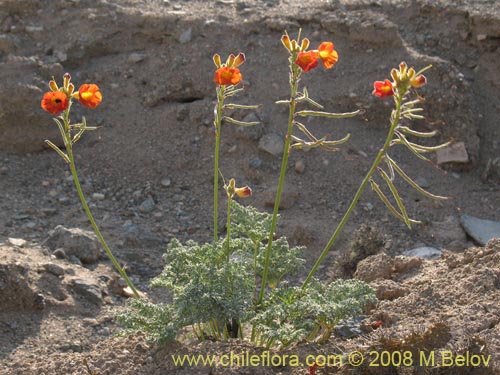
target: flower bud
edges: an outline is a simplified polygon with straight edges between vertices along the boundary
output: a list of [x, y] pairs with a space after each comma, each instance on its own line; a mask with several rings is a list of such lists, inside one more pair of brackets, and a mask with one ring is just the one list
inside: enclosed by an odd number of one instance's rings
[[427, 82], [427, 80], [425, 76], [421, 74], [412, 79], [411, 82], [410, 82], [412, 86], [416, 88], [424, 86]]
[[227, 60], [226, 61], [226, 66], [228, 67], [232, 67], [236, 58], [234, 55], [235, 54], [230, 54]]
[[291, 46], [290, 39], [288, 35], [283, 35], [281, 39], [281, 41], [284, 46], [287, 50], [291, 51]]
[[394, 82], [396, 83], [400, 81], [399, 76], [399, 72], [394, 67], [391, 71], [391, 77], [392, 77]]
[[68, 88], [67, 94], [68, 96], [72, 96], [72, 95], [74, 91], [75, 87], [73, 83], [69, 83]]
[[300, 51], [306, 51], [310, 43], [309, 39], [305, 38], [302, 41]]
[[406, 78], [407, 72], [407, 65], [404, 61], [399, 64], [400, 72], [400, 79], [402, 80]]
[[214, 54], [213, 59], [214, 63], [218, 69], [219, 68], [221, 67], [221, 59], [219, 54]]
[[252, 195], [252, 191], [250, 187], [249, 186], [245, 186], [241, 188], [235, 188], [235, 192], [238, 196], [243, 198], [248, 197], [249, 197]]
[[59, 91], [58, 85], [57, 84], [54, 79], [53, 79], [49, 81], [49, 86], [51, 90], [52, 91], [54, 92]]
[[410, 68], [409, 70], [408, 68], [408, 72], [407, 74], [408, 78], [410, 81], [414, 78], [416, 73], [414, 69], [415, 68]]
[[65, 73], [63, 77], [63, 87], [64, 91], [68, 92], [68, 86], [70, 82], [71, 78], [71, 75], [69, 73]]
[[231, 67], [235, 68], [244, 63], [245, 61], [245, 54], [241, 52], [236, 56], [236, 57]]

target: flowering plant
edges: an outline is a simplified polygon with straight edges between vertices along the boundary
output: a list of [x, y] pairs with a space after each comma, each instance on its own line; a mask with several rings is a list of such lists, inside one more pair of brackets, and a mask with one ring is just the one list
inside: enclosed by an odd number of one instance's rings
[[[349, 140], [349, 133], [337, 139], [314, 135], [302, 121], [304, 117], [340, 119], [356, 116], [360, 111], [341, 113], [325, 111], [321, 104], [312, 99], [308, 90], [300, 85], [303, 74], [309, 74], [321, 64], [326, 69], [332, 69], [340, 58], [332, 42], [323, 40], [316, 49], [309, 49], [310, 40], [299, 36], [294, 40], [286, 33], [280, 39], [288, 54], [290, 98], [275, 103], [288, 106], [288, 120], [277, 190], [272, 213], [261, 212], [250, 206], [241, 205], [237, 200], [252, 195], [251, 187], [238, 185], [236, 177], [225, 180], [219, 168], [219, 152], [223, 126], [229, 124], [252, 127], [258, 123], [241, 121], [225, 115], [225, 109], [254, 109], [258, 106], [227, 103], [243, 91], [241, 66], [246, 60], [244, 53], [230, 54], [224, 63], [218, 53], [213, 56], [215, 67], [214, 79], [217, 99], [213, 124], [215, 136], [213, 183], [213, 242], [202, 244], [190, 241], [183, 244], [176, 239], [171, 241], [164, 256], [166, 265], [162, 273], [152, 280], [151, 286], [167, 288], [172, 296], [169, 302], [156, 303], [145, 298], [134, 299], [120, 318], [128, 328], [146, 331], [154, 340], [172, 340], [189, 333], [201, 340], [211, 339], [246, 338], [259, 345], [283, 347], [304, 340], [325, 343], [340, 320], [362, 313], [376, 299], [374, 289], [359, 280], [334, 281], [326, 284], [316, 279], [315, 274], [351, 215], [364, 190], [369, 184], [392, 214], [410, 227], [420, 222], [409, 217], [402, 198], [394, 183], [397, 175], [424, 196], [434, 199], [447, 199], [423, 189], [405, 172], [389, 154], [392, 147], [402, 145], [419, 158], [428, 161], [424, 154], [449, 145], [426, 146], [413, 142], [409, 137], [432, 137], [437, 133], [415, 131], [407, 124], [410, 120], [422, 119], [421, 97], [412, 98], [413, 92], [427, 83], [424, 73], [430, 66], [418, 71], [403, 62], [390, 72], [391, 79], [373, 82], [373, 96], [394, 99], [394, 108], [390, 117], [387, 136], [340, 222], [301, 285], [294, 285], [290, 278], [307, 265], [302, 247], [290, 247], [286, 238], [276, 236], [275, 232], [289, 156], [294, 150], [317, 148], [332, 152]], [[92, 225], [114, 265], [136, 295], [140, 296], [112, 255], [97, 227], [81, 191], [74, 163], [72, 146], [86, 130], [96, 129], [87, 126], [84, 118], [80, 124], [70, 124], [69, 116], [72, 100], [94, 109], [102, 100], [102, 94], [95, 84], [85, 84], [76, 92], [68, 74], [61, 89], [54, 80], [50, 82], [51, 91], [42, 98], [42, 108], [54, 115], [61, 113], [55, 120], [61, 131], [66, 153], [51, 142], [47, 142], [70, 166], [81, 201]], [[219, 176], [221, 176], [227, 200], [226, 234], [221, 239], [218, 224]]]
[[71, 77], [69, 73], [66, 73], [63, 78], [63, 84], [60, 88], [53, 78], [49, 83], [49, 87], [51, 91], [45, 93], [41, 101], [41, 108], [54, 115], [62, 114], [53, 119], [59, 128], [66, 152], [49, 140], [45, 141], [52, 149], [58, 153], [69, 166], [73, 177], [74, 183], [84, 210], [87, 215], [95, 233], [109, 258], [116, 269], [125, 281], [135, 297], [140, 297], [139, 293], [111, 251], [100, 231], [90, 210], [83, 193], [79, 180], [74, 159], [73, 146], [86, 131], [98, 129], [95, 127], [88, 127], [85, 118], [82, 118], [82, 123], [72, 124], [70, 120], [70, 112], [73, 100], [77, 100], [81, 105], [91, 108], [96, 108], [102, 101], [103, 97], [99, 87], [95, 84], [83, 84], [77, 92], [73, 83], [71, 83]]

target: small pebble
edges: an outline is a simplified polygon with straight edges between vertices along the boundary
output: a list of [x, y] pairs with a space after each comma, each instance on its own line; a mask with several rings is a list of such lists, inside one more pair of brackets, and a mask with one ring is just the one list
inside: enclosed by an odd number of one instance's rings
[[92, 199], [95, 200], [104, 200], [105, 198], [105, 194], [101, 193], [93, 193], [92, 195]]
[[296, 161], [295, 166], [295, 172], [299, 174], [302, 174], [304, 172], [305, 168], [305, 164], [304, 160], [300, 159]]

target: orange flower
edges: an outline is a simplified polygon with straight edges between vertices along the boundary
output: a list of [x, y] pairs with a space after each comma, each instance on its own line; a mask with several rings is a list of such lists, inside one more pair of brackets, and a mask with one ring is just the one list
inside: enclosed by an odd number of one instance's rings
[[296, 64], [300, 66], [304, 72], [307, 72], [312, 69], [317, 67], [318, 63], [317, 54], [317, 52], [313, 51], [303, 51], [305, 52], [300, 52], [297, 56]]
[[83, 105], [87, 107], [94, 108], [100, 104], [102, 100], [102, 95], [98, 86], [94, 84], [83, 84], [79, 90], [78, 96], [79, 102]]
[[220, 68], [216, 70], [214, 78], [215, 83], [219, 85], [237, 85], [242, 79], [242, 74], [238, 68], [229, 67], [225, 66]]
[[69, 105], [68, 99], [65, 93], [58, 91], [54, 92], [49, 92], [45, 93], [41, 102], [41, 107], [46, 111], [54, 115], [59, 113], [67, 109]]
[[238, 196], [242, 198], [249, 197], [252, 195], [252, 191], [250, 187], [249, 186], [245, 186], [241, 188], [235, 188], [235, 192]]
[[334, 44], [330, 42], [322, 42], [318, 48], [318, 57], [322, 60], [323, 66], [327, 69], [328, 69], [332, 68], [334, 64], [338, 61], [338, 54], [336, 50], [334, 50]]
[[385, 97], [394, 95], [393, 86], [391, 81], [387, 79], [383, 80], [385, 81], [375, 81], [374, 84], [374, 88], [373, 93], [374, 95], [382, 98]]

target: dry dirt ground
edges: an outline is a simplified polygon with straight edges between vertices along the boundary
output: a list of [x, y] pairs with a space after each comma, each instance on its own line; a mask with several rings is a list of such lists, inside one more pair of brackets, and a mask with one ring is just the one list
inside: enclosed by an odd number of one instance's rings
[[[333, 40], [341, 58], [332, 71], [318, 69], [303, 76], [302, 83], [327, 110], [345, 112], [361, 108], [362, 114], [353, 119], [310, 122], [313, 131], [339, 138], [350, 132], [351, 140], [338, 153], [292, 152], [285, 190], [287, 201], [278, 230], [294, 243], [307, 245], [306, 259], [314, 261], [343, 214], [385, 136], [391, 103], [371, 96], [372, 82], [386, 78], [391, 68], [403, 60], [418, 68], [431, 64], [427, 86], [418, 92], [425, 98], [425, 120], [418, 123], [418, 130], [439, 130], [438, 141], [464, 142], [469, 161], [440, 165], [422, 162], [401, 148], [392, 153], [406, 171], [435, 193], [453, 198], [437, 204], [400, 185], [410, 215], [423, 221], [423, 225], [410, 231], [389, 214], [373, 192], [366, 190], [342, 237], [320, 271], [322, 279], [336, 277], [335, 259], [347, 249], [357, 228], [365, 223], [383, 239], [383, 253], [359, 263], [357, 276], [373, 283], [381, 302], [368, 314], [364, 322], [383, 321], [381, 328], [350, 340], [334, 336], [326, 346], [302, 345], [291, 350], [304, 354], [381, 350], [449, 350], [492, 355], [492, 362], [500, 363], [500, 243], [494, 240], [481, 249], [467, 237], [458, 220], [464, 214], [500, 221], [500, 8], [497, 0], [374, 0], [303, 1], [287, 0], [232, 1], [132, 0], [0, 0], [0, 375], [137, 374], [308, 374], [307, 367], [222, 368], [172, 366], [171, 353], [263, 352], [243, 342], [175, 344], [162, 349], [147, 344], [141, 335], [121, 338], [114, 314], [126, 304], [109, 261], [103, 258], [88, 265], [55, 257], [43, 242], [58, 224], [70, 228], [91, 229], [78, 203], [66, 166], [55, 153], [43, 147], [45, 138], [57, 141], [57, 130], [50, 117], [38, 107], [48, 79], [70, 72], [75, 83], [96, 82], [104, 94], [104, 103], [95, 111], [75, 109], [73, 113], [102, 128], [86, 135], [75, 147], [79, 171], [92, 209], [110, 245], [141, 290], [148, 291], [148, 280], [162, 270], [161, 253], [170, 239], [210, 241], [212, 224], [213, 110], [215, 94], [212, 55], [245, 52], [248, 59], [242, 67], [245, 90], [236, 100], [244, 104], [262, 104], [248, 119], [258, 118], [263, 125], [246, 132], [226, 124], [222, 136], [221, 171], [254, 189], [254, 196], [246, 202], [266, 211], [278, 178], [280, 158], [259, 148], [263, 138], [286, 133], [287, 109], [273, 104], [288, 94], [287, 56], [279, 41], [284, 29], [294, 36], [300, 27], [315, 45], [325, 40]], [[361, 374], [498, 373], [493, 364], [486, 368], [321, 368], [317, 374], [350, 373]], [[440, 259], [420, 262], [396, 257], [404, 251], [424, 245], [446, 250]], [[373, 267], [385, 270], [372, 282]], [[354, 235], [363, 243], [363, 230]]]

